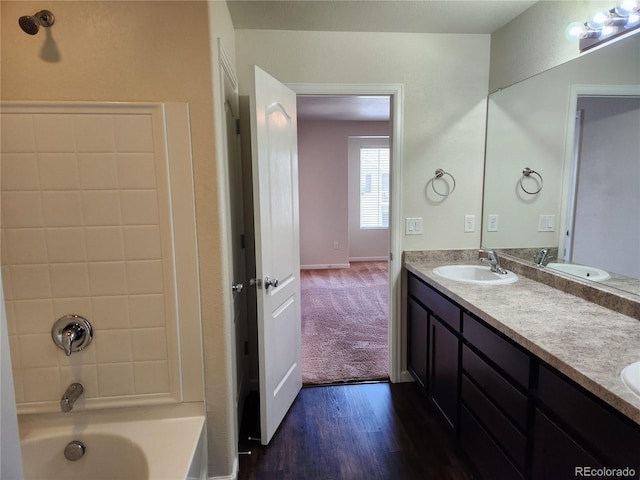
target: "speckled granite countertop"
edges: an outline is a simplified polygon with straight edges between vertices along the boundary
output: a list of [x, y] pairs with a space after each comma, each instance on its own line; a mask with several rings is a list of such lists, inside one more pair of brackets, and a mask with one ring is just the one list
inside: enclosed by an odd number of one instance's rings
[[626, 365], [640, 360], [640, 320], [606, 308], [521, 275], [516, 283], [504, 285], [486, 286], [460, 283], [437, 276], [431, 272], [434, 267], [447, 264], [474, 264], [478, 262], [477, 251], [447, 252], [404, 252], [404, 267], [447, 296], [467, 310], [476, 315], [549, 364], [636, 422], [640, 425], [640, 398], [631, 393], [622, 382], [620, 372]]

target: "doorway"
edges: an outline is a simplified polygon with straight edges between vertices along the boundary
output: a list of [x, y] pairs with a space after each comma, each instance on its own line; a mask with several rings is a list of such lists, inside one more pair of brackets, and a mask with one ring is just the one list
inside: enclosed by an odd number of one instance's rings
[[[346, 85], [300, 84], [292, 85], [287, 86], [298, 95], [334, 95], [360, 96], [386, 95], [390, 100], [390, 155], [392, 160], [389, 175], [390, 193], [390, 205], [388, 218], [389, 226], [388, 264], [386, 281], [389, 307], [387, 316], [388, 334], [386, 339], [388, 347], [388, 377], [393, 382], [410, 381], [409, 373], [401, 372], [401, 353], [400, 294], [401, 252], [400, 205], [401, 181], [401, 149], [402, 85]], [[253, 250], [253, 212], [250, 208], [253, 204], [251, 182], [251, 148], [242, 148], [242, 160], [245, 183], [244, 193], [245, 197], [244, 206], [250, 210], [245, 211], [245, 230], [247, 262], [248, 268], [246, 278], [256, 278], [256, 271], [250, 267], [256, 263], [249, 257]], [[250, 360], [248, 365], [251, 391], [259, 391], [258, 370], [257, 320], [249, 317], [249, 336], [245, 351], [249, 352]], [[240, 97], [240, 131], [250, 132], [249, 117], [249, 97]], [[256, 293], [255, 289], [246, 289], [248, 314], [252, 317]], [[248, 139], [249, 135], [243, 135], [243, 142]]]
[[[640, 221], [637, 215], [628, 215], [628, 208], [635, 211], [640, 201], [640, 165], [637, 158], [638, 148], [637, 130], [640, 117], [640, 97], [583, 96], [578, 98], [577, 109], [580, 125], [576, 127], [576, 138], [578, 142], [573, 200], [573, 221], [567, 232], [570, 237], [567, 261], [600, 268], [632, 278], [640, 278], [640, 258], [638, 246], [640, 242]], [[607, 235], [600, 235], [605, 224]]]
[[[561, 258], [566, 262], [592, 266], [617, 274], [610, 282], [625, 282], [627, 277], [636, 278], [640, 275], [640, 260], [637, 247], [640, 236], [640, 223], [626, 214], [631, 206], [638, 204], [640, 197], [640, 185], [638, 181], [637, 146], [637, 125], [640, 112], [640, 89], [636, 86], [615, 86], [579, 85], [571, 88], [568, 107], [577, 114], [568, 121], [567, 138], [574, 140], [565, 160], [566, 195], [563, 199], [563, 231], [567, 234], [560, 237], [559, 250]], [[607, 235], [601, 235], [605, 224]]]
[[390, 95], [306, 95], [297, 96], [298, 112], [298, 156], [300, 191], [300, 227], [302, 322], [302, 366], [303, 384], [308, 385], [389, 380], [389, 301], [390, 211], [392, 207], [390, 186], [392, 128]]

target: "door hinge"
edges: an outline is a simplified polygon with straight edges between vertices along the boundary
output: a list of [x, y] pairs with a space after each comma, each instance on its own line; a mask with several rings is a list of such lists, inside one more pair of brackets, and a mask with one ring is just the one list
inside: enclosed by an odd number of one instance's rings
[[249, 346], [248, 341], [245, 341], [244, 344], [244, 354], [247, 355], [249, 354]]
[[240, 234], [240, 248], [243, 249], [245, 248], [245, 234]]
[[236, 135], [240, 135], [241, 130], [240, 125], [240, 120], [239, 118], [235, 120], [236, 124]]

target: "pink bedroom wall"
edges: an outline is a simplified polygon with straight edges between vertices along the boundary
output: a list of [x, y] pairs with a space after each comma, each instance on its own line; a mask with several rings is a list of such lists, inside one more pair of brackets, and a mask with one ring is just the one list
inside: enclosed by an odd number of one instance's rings
[[[299, 200], [300, 210], [300, 239], [301, 267], [310, 268], [347, 267], [349, 260], [348, 185], [348, 136], [373, 136], [390, 134], [390, 122], [320, 121], [298, 119]], [[338, 249], [333, 248], [337, 241]]]

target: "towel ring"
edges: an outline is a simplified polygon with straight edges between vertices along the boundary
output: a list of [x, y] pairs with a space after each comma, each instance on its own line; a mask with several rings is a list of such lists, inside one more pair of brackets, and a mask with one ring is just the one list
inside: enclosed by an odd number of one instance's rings
[[[438, 195], [442, 197], [447, 197], [455, 190], [456, 184], [455, 178], [449, 173], [438, 167], [435, 172], [435, 177], [431, 181], [431, 185], [434, 192]], [[437, 191], [435, 187], [435, 180], [441, 178], [447, 174], [451, 179], [453, 183], [453, 187], [444, 194]], [[447, 185], [448, 187], [448, 182]]]
[[[539, 193], [542, 189], [543, 185], [543, 180], [540, 174], [534, 170], [530, 169], [529, 167], [525, 167], [522, 172], [522, 176], [519, 181], [520, 186], [522, 190], [526, 193], [530, 195], [534, 195]], [[530, 177], [532, 174], [537, 176], [539, 180], [539, 185], [537, 190], [533, 191], [528, 191], [523, 185], [523, 181], [526, 177]], [[534, 181], [538, 182], [534, 177]]]

